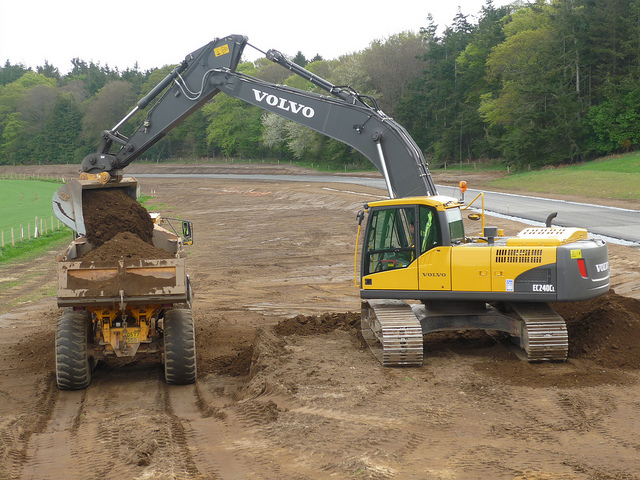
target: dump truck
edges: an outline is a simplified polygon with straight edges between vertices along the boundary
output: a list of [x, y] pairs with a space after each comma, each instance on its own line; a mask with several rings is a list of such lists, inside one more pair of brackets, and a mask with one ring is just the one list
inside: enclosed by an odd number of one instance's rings
[[[65, 310], [57, 323], [55, 345], [56, 375], [58, 387], [65, 390], [81, 389], [89, 385], [96, 362], [109, 357], [132, 357], [145, 354], [163, 355], [165, 380], [170, 384], [186, 384], [195, 382], [197, 371], [195, 352], [195, 332], [191, 304], [192, 289], [186, 266], [185, 244], [192, 244], [192, 222], [181, 222], [182, 230], [179, 235], [171, 221], [156, 214], [149, 214], [153, 221], [152, 244], [147, 247], [156, 249], [148, 256], [164, 258], [147, 258], [129, 254], [103, 260], [89, 256], [96, 248], [85, 235], [75, 238], [57, 262], [58, 284], [57, 304]], [[119, 248], [130, 248], [143, 241], [132, 235], [123, 235], [115, 240], [125, 244]], [[124, 185], [135, 190], [136, 180], [131, 177], [123, 180]]]

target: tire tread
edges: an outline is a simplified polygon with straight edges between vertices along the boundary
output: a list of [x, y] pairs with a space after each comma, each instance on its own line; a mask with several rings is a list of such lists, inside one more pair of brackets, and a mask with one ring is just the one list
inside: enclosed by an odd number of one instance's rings
[[76, 390], [85, 388], [91, 383], [91, 360], [88, 353], [88, 334], [89, 322], [86, 313], [78, 313], [71, 311], [66, 311], [58, 320], [56, 328], [55, 345], [56, 379], [58, 387], [63, 390]]
[[193, 384], [196, 380], [197, 374], [196, 353], [195, 328], [191, 310], [175, 308], [166, 312], [164, 320], [164, 335], [165, 379], [168, 384], [177, 385]]

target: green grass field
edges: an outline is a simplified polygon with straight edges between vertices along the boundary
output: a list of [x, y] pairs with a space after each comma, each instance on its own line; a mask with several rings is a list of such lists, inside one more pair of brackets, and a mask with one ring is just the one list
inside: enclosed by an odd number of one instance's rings
[[[12, 226], [16, 232], [22, 224], [26, 230], [29, 222], [33, 232], [35, 217], [46, 218], [49, 225], [53, 214], [52, 207], [52, 198], [54, 193], [61, 185], [60, 183], [35, 180], [18, 180], [0, 179], [0, 214], [0, 230], [5, 231], [5, 242], [8, 234], [10, 239], [10, 230]], [[56, 225], [58, 220], [54, 218]]]
[[[52, 216], [54, 229], [58, 228], [58, 220], [54, 217], [51, 204], [53, 195], [56, 190], [62, 184], [52, 181], [0, 179], [0, 230], [4, 237], [4, 247], [0, 246], [0, 263], [12, 259], [31, 257], [44, 253], [50, 244], [63, 243], [63, 239], [70, 239], [70, 230], [60, 224], [60, 229], [52, 233], [51, 228]], [[40, 232], [41, 219], [44, 228], [44, 220], [46, 219], [48, 235], [35, 240], [28, 241], [29, 229], [32, 238], [34, 236], [36, 216], [38, 219], [38, 227]], [[15, 246], [12, 246], [11, 228], [14, 232]], [[25, 241], [20, 242], [21, 226]]]
[[508, 189], [553, 194], [576, 195], [593, 198], [605, 198], [636, 201], [640, 201], [640, 153], [633, 153], [614, 157], [597, 160], [576, 165], [508, 175], [500, 179], [492, 181], [489, 185]]

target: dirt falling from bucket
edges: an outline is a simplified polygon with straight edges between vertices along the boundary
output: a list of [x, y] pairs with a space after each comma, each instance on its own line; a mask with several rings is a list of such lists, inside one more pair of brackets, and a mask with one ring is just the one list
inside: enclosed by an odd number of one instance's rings
[[153, 221], [144, 207], [135, 199], [126, 194], [122, 189], [114, 188], [110, 189], [91, 189], [83, 192], [83, 214], [89, 242], [95, 247], [99, 247], [120, 233], [125, 232], [130, 232], [146, 243], [152, 244], [153, 226]]

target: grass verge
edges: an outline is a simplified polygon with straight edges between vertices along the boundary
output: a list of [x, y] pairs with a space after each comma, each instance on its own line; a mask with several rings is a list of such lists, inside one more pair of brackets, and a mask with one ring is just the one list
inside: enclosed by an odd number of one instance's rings
[[572, 166], [553, 168], [523, 173], [512, 174], [489, 182], [489, 186], [507, 189], [550, 194], [573, 195], [592, 198], [602, 198], [632, 201], [640, 201], [640, 154], [635, 153], [616, 157], [594, 161]]
[[49, 250], [56, 247], [64, 245], [65, 241], [71, 241], [71, 229], [64, 228], [59, 230], [34, 238], [20, 242], [16, 242], [14, 246], [9, 244], [4, 247], [0, 247], [0, 265], [15, 260], [28, 260], [44, 254]]

